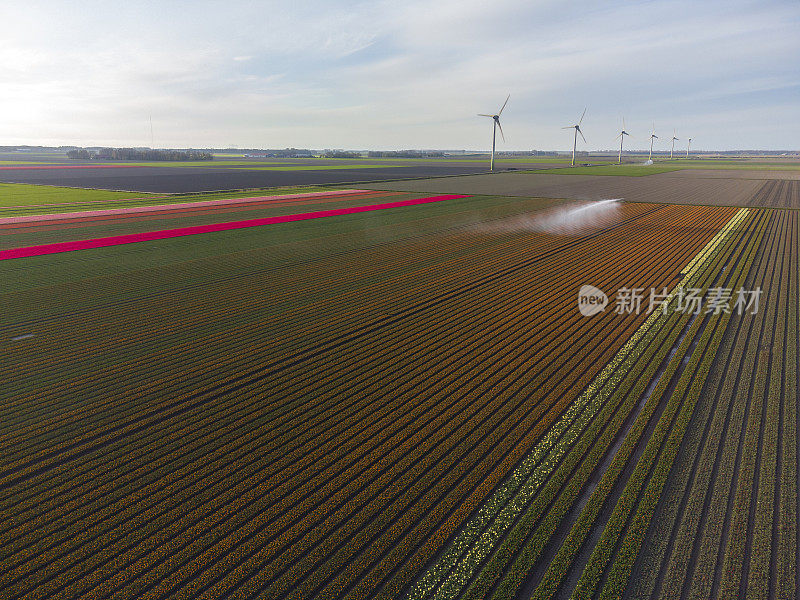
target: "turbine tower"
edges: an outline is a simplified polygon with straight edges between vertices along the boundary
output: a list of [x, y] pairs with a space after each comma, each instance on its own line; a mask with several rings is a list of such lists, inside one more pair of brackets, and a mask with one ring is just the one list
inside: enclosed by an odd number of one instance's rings
[[655, 133], [655, 128], [653, 123], [653, 130], [650, 137], [650, 145], [649, 160], [652, 161], [653, 144], [654, 140], [654, 139], [658, 139], [658, 137]]
[[690, 146], [692, 139], [693, 138], [688, 138], [687, 144], [686, 157], [687, 158], [689, 158]]
[[580, 128], [587, 109], [585, 108], [581, 117], [578, 123], [570, 126], [562, 127], [562, 129], [574, 129], [574, 139], [571, 165], [574, 166], [575, 162], [577, 139], [579, 132], [585, 143], [586, 142], [585, 138]]
[[478, 114], [478, 116], [485, 116], [493, 119], [492, 149], [490, 163], [490, 171], [494, 171], [494, 162], [496, 139], [496, 131], [499, 127], [503, 141], [505, 140], [502, 128], [500, 124], [500, 117], [510, 97], [510, 93], [506, 100], [497, 114]]
[[670, 157], [671, 160], [673, 157], [674, 149], [675, 141], [679, 140], [680, 139], [675, 136], [675, 130], [673, 130], [672, 144], [671, 148]]
[[618, 136], [620, 140], [619, 158], [618, 161], [621, 166], [622, 163], [622, 156], [624, 136], [629, 136], [630, 134], [625, 131], [625, 122], [623, 116], [623, 126]]

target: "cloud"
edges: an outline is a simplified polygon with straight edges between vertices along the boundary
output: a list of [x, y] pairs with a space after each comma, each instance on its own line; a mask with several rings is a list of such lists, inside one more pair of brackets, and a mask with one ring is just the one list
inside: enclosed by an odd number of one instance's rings
[[584, 127], [590, 148], [611, 148], [622, 114], [633, 136], [630, 147], [641, 146], [654, 120], [660, 129], [690, 130], [698, 148], [764, 148], [797, 142], [800, 126], [793, 109], [799, 99], [800, 6], [793, 2], [692, 2], [680, 0], [611, 3], [498, 0], [489, 7], [483, 0], [335, 2], [190, 2], [110, 4], [91, 0], [79, 14], [57, 2], [10, 3], [0, 8], [0, 82], [3, 86], [0, 110], [13, 116], [0, 143], [149, 144], [149, 115], [153, 117], [158, 144], [178, 146], [222, 145], [375, 148], [487, 148], [490, 128], [474, 114], [497, 109], [508, 92], [512, 95], [503, 123], [510, 148], [565, 148], [571, 144], [560, 129], [589, 106]]

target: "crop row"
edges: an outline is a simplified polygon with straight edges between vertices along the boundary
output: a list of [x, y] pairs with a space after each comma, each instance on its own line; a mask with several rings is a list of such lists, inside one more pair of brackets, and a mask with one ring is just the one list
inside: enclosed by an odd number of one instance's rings
[[[698, 475], [690, 485], [683, 483], [680, 492], [689, 498], [678, 516], [662, 517], [666, 525], [649, 535], [649, 546], [659, 544], [663, 548], [649, 562], [663, 560], [663, 592], [654, 588], [653, 565], [647, 564], [640, 593], [676, 595], [685, 587], [693, 597], [707, 597], [722, 583], [723, 565], [719, 547], [735, 545], [744, 566], [735, 584], [725, 583], [729, 589], [747, 589], [748, 596], [765, 596], [770, 577], [783, 597], [793, 597], [795, 589], [793, 550], [784, 557], [777, 548], [793, 548], [796, 537], [796, 493], [790, 479], [778, 478], [780, 467], [785, 475], [796, 473], [796, 424], [784, 418], [785, 411], [795, 415], [796, 379], [776, 377], [788, 359], [796, 363], [796, 344], [787, 344], [785, 354], [777, 358], [779, 365], [771, 363], [771, 354], [753, 352], [753, 348], [773, 347], [784, 348], [785, 333], [796, 320], [796, 309], [787, 315], [786, 303], [791, 301], [791, 287], [797, 283], [789, 265], [797, 260], [791, 251], [796, 235], [793, 214], [775, 212], [768, 236], [759, 252], [759, 264], [751, 269], [747, 282], [748, 290], [759, 286], [769, 292], [757, 316], [743, 318], [725, 334], [729, 344], [718, 355], [714, 368], [715, 409], [719, 400], [722, 415], [711, 420], [703, 416], [709, 439], [715, 442], [697, 457], [692, 471]], [[727, 529], [734, 496], [732, 486], [742, 485], [741, 473], [748, 475], [752, 499], [757, 491], [761, 497], [750, 517], [742, 539], [733, 542]], [[752, 469], [741, 470], [743, 429], [746, 421], [757, 421], [762, 431], [754, 448], [755, 462]], [[680, 517], [680, 528], [674, 525], [675, 548], [663, 559], [669, 529], [662, 530]], [[751, 407], [762, 398], [766, 400], [759, 410]], [[730, 377], [722, 375], [728, 368], [734, 372]], [[769, 372], [758, 363], [770, 363]]]
[[[780, 381], [769, 375], [774, 367], [772, 353], [757, 352], [749, 396], [751, 404], [750, 415], [743, 443], [754, 451], [743, 454], [731, 516], [731, 529], [725, 554], [720, 591], [725, 594], [730, 589], [735, 589], [737, 594], [742, 588], [749, 597], [763, 597], [768, 595], [774, 501], [780, 401]], [[785, 227], [790, 214], [783, 212], [776, 215], [774, 232], [776, 252], [767, 269], [765, 287], [773, 294], [780, 293], [778, 284], [787, 273], [784, 265], [787, 261]], [[764, 324], [757, 348], [772, 347], [784, 349], [783, 342], [779, 346], [773, 336], [778, 328], [777, 302], [769, 302], [764, 308]], [[741, 531], [742, 539], [735, 539]], [[739, 572], [733, 573], [732, 568], [737, 568]]]
[[[444, 275], [442, 289], [448, 289], [448, 281], [460, 281], [458, 274], [463, 270], [466, 276], [486, 269], [472, 257], [486, 245], [472, 236], [472, 244], [462, 244], [460, 248], [451, 242], [450, 263], [441, 263], [441, 248], [437, 254], [434, 240], [426, 239], [422, 247], [416, 247], [417, 257], [428, 268], [421, 271], [418, 266], [408, 275], [423, 279], [405, 293], [402, 268], [409, 264], [408, 247], [399, 252], [397, 246], [384, 246], [373, 252], [362, 252], [363, 257], [348, 255], [338, 258], [335, 272], [318, 260], [306, 265], [300, 265], [301, 271], [267, 271], [238, 278], [224, 286], [204, 286], [198, 296], [183, 299], [186, 309], [179, 322], [169, 316], [175, 312], [172, 305], [159, 296], [147, 301], [139, 309], [146, 312], [158, 328], [169, 327], [177, 332], [184, 332], [194, 323], [198, 329], [208, 319], [230, 324], [256, 311], [260, 332], [269, 333], [282, 342], [281, 349], [297, 352], [284, 341], [288, 333], [297, 335], [297, 323], [305, 318], [309, 324], [303, 327], [305, 336], [345, 319], [339, 330], [352, 329], [354, 318], [347, 313], [357, 306], [371, 307], [352, 292], [352, 287], [360, 286], [358, 292], [368, 300], [379, 300], [384, 305], [388, 296], [396, 304], [415, 293], [431, 295], [435, 290], [425, 279]], [[94, 312], [63, 331], [70, 337], [43, 340], [41, 348], [33, 348], [23, 359], [38, 362], [36, 377], [55, 378], [59, 373], [46, 372], [46, 359], [56, 353], [73, 363], [99, 352], [119, 352], [120, 340], [135, 348], [154, 334], [137, 327], [138, 311], [119, 313], [119, 307], [111, 305]], [[114, 345], [96, 345], [88, 347], [79, 341], [100, 327], [102, 322], [112, 326], [120, 333], [113, 339]], [[49, 405], [47, 399], [71, 390], [65, 386], [57, 386], [44, 397], [34, 402], [20, 399], [18, 404], [24, 404], [27, 412], [39, 405], [44, 411]], [[276, 299], [252, 294], [253, 286], [270, 288], [266, 285], [286, 286], [287, 296]], [[341, 289], [342, 293], [316, 300], [314, 286], [330, 294], [331, 287]], [[219, 334], [207, 338], [210, 345], [216, 345], [231, 333], [226, 326]], [[372, 284], [374, 274], [381, 275], [381, 269], [399, 273], [389, 281], [378, 279]], [[301, 312], [293, 303], [297, 296], [315, 304]], [[267, 327], [264, 316], [272, 316], [273, 327]], [[306, 316], [309, 310], [314, 310], [314, 320]], [[494, 252], [504, 251], [495, 241]], [[390, 295], [393, 284], [401, 288]], [[24, 363], [15, 366], [22, 369]]]
[[119, 214], [93, 215], [90, 211], [80, 218], [59, 218], [55, 215], [45, 221], [0, 224], [0, 248], [4, 249], [59, 242], [157, 230], [175, 227], [175, 220], [179, 218], [181, 227], [235, 220], [292, 214], [305, 207], [314, 207], [319, 204], [332, 205], [336, 208], [358, 206], [389, 196], [395, 196], [399, 193], [371, 192], [313, 199], [286, 201], [265, 200], [261, 202], [249, 202], [236, 205], [226, 205], [195, 207], [166, 208], [155, 211]]
[[[503, 594], [513, 594], [521, 581], [554, 531], [562, 516], [575, 500], [608, 446], [613, 440], [657, 366], [670, 349], [673, 340], [681, 331], [676, 325], [678, 314], [674, 313], [667, 319], [661, 319], [658, 327], [653, 328], [640, 350], [643, 354], [634, 357], [631, 374], [627, 377], [615, 382], [619, 387], [612, 386], [613, 393], [601, 416], [574, 446], [557, 473], [559, 483], [550, 487], [531, 507], [525, 517], [508, 537], [470, 589], [469, 597], [479, 597], [483, 590], [489, 590], [504, 575], [508, 562], [516, 557], [510, 573], [506, 574], [497, 592]], [[647, 365], [646, 375], [641, 375]], [[620, 408], [620, 403], [626, 398], [625, 402]]]
[[[729, 423], [732, 428], [737, 421], [733, 409], [736, 403], [743, 407], [744, 403], [731, 402], [740, 383], [742, 371], [736, 367], [746, 344], [740, 343], [749, 336], [744, 332], [736, 345], [739, 359], [728, 363], [723, 369], [712, 368], [712, 375], [706, 383], [707, 390], [711, 390], [698, 405], [693, 423], [684, 440], [684, 448], [661, 500], [661, 514], [654, 519], [643, 556], [639, 557], [639, 573], [633, 594], [639, 596], [678, 595], [698, 556], [691, 549], [700, 538], [698, 529], [708, 518], [713, 509], [708, 503], [707, 489], [711, 480], [725, 471], [729, 455], [722, 461], [722, 429]], [[734, 317], [736, 333], [731, 336], [731, 326], [723, 339], [719, 352], [722, 356], [732, 356], [734, 340], [745, 322], [752, 324], [752, 319]], [[710, 591], [714, 568], [697, 572], [697, 576], [705, 580], [705, 588]], [[750, 277], [747, 281], [747, 289], [753, 289], [757, 282]], [[679, 513], [684, 515], [679, 527], [673, 524]], [[762, 251], [759, 259], [762, 263], [767, 259]], [[769, 242], [766, 236], [763, 243]]]
[[[248, 292], [248, 287], [245, 282], [240, 282], [239, 286], [241, 290], [241, 294], [245, 295], [245, 299], [241, 301], [237, 298], [235, 304], [231, 307], [226, 307], [225, 302], [221, 300], [215, 304], [223, 305], [215, 308], [214, 306], [216, 298], [213, 296], [207, 300], [210, 301], [210, 310], [206, 310], [206, 302], [199, 302], [197, 307], [195, 320], [198, 328], [202, 325], [204, 318], [210, 318], [218, 320], [223, 320], [219, 313], [229, 312], [230, 316], [225, 320], [234, 322], [249, 313], [257, 313], [257, 309], [266, 301], [262, 298], [252, 299], [253, 294]], [[313, 309], [318, 312], [319, 318], [314, 321], [315, 330], [324, 329], [325, 324], [331, 321], [335, 321], [337, 316], [341, 315], [340, 311], [347, 306], [348, 299], [352, 305], [352, 293], [340, 298], [333, 297], [333, 302], [329, 301], [320, 306], [313, 306]], [[285, 337], [289, 334], [297, 334], [297, 331], [293, 331], [290, 324], [296, 319], [292, 317], [291, 311], [284, 311], [284, 314], [276, 313], [271, 320], [277, 324], [272, 328], [267, 328], [259, 330], [279, 338]], [[127, 414], [119, 405], [114, 403], [112, 397], [101, 402], [87, 403], [85, 398], [81, 401], [87, 404], [90, 409], [104, 415], [113, 414], [117, 420], [128, 418]], [[439, 264], [427, 268], [420, 273], [416, 273], [420, 280], [415, 282], [421, 295], [425, 293], [429, 295], [434, 288], [429, 282], [433, 281], [437, 274]], [[404, 279], [408, 278], [401, 273], [401, 277], [385, 282], [379, 282], [375, 290], [371, 291], [367, 288], [358, 290], [360, 293], [369, 297], [373, 294], [378, 295], [382, 293], [385, 294], [391, 289], [391, 285], [395, 284], [404, 289]], [[131, 324], [127, 324], [128, 318], [126, 317], [121, 319], [120, 329], [127, 335], [132, 335], [127, 332], [133, 332], [134, 338], [130, 341], [134, 344], [148, 334], [135, 326], [136, 313], [130, 315]], [[75, 346], [81, 349], [81, 344], [76, 344], [71, 340], [66, 340], [64, 344], [67, 348], [52, 348], [52, 352], [48, 355], [53, 356], [53, 353], [66, 354], [65, 359], [69, 358], [69, 354]], [[217, 340], [223, 340], [227, 337], [230, 337], [230, 330], [227, 331], [211, 338], [207, 338], [208, 344], [211, 348], [218, 343]], [[85, 322], [82, 327], [90, 331], [99, 327], [101, 322], [92, 322], [94, 319], [84, 319]], [[169, 323], [171, 320], [159, 312], [167, 309], [163, 308], [152, 315], [157, 323], [163, 321]], [[110, 347], [96, 346], [90, 349], [95, 352], [105, 352], [114, 351], [115, 347]], [[86, 420], [80, 413], [80, 411], [72, 411], [73, 414], [78, 414], [80, 425], [85, 427]], [[40, 405], [44, 410], [47, 405], [46, 400], [41, 400], [37, 399], [36, 404]], [[175, 349], [178, 351], [191, 348], [190, 344], [180, 345]], [[263, 328], [265, 324], [262, 316], [261, 320], [252, 324]], [[458, 272], [460, 265], [457, 263], [452, 265], [452, 270]], [[323, 278], [318, 284], [325, 286], [331, 285]], [[278, 349], [288, 351], [292, 351], [283, 343]], [[91, 421], [92, 427], [96, 433], [98, 425], [96, 421]], [[175, 325], [177, 327], [184, 328], [183, 319]], [[115, 412], [109, 412], [107, 408], [115, 405]], [[46, 423], [40, 422], [36, 425], [45, 429]], [[191, 322], [191, 313], [188, 313], [185, 318]], [[156, 367], [152, 370], [157, 373], [163, 369]], [[87, 377], [88, 383], [94, 383], [93, 378]], [[102, 314], [95, 318], [111, 318]], [[435, 249], [432, 246], [429, 251], [431, 254], [435, 253]], [[443, 288], [446, 289], [447, 281], [442, 281]], [[303, 331], [303, 335], [309, 335], [312, 331]], [[313, 286], [314, 282], [308, 282], [306, 286]], [[465, 259], [462, 256], [459, 262], [463, 263]], [[354, 275], [345, 274], [345, 277], [354, 277]], [[26, 404], [26, 409], [30, 410], [32, 408]], [[75, 388], [81, 389], [81, 385], [76, 385]], [[263, 360], [263, 349], [260, 356]], [[161, 305], [166, 304], [162, 302], [157, 303]], [[80, 351], [87, 352], [86, 348]], [[85, 391], [88, 391], [95, 388], [89, 388]], [[164, 361], [168, 366], [170, 362]], [[465, 273], [469, 275], [469, 269]], [[416, 291], [412, 287], [411, 292]], [[116, 398], [120, 394], [114, 394]], [[162, 354], [162, 361], [165, 357]], [[302, 288], [299, 293], [303, 293]], [[169, 381], [166, 377], [164, 381]], [[24, 401], [20, 399], [20, 404]], [[466, 259], [470, 259], [467, 255]], [[407, 257], [403, 257], [407, 261]], [[76, 360], [73, 356], [72, 360]], [[75, 384], [78, 382], [70, 382]]]
[[[343, 358], [344, 356], [346, 358], [347, 354], [343, 354]], [[345, 360], [343, 364], [348, 362], [349, 361]], [[97, 548], [92, 548], [92, 550], [96, 549]], [[344, 497], [343, 499], [343, 504], [344, 502]], [[97, 539], [101, 539], [99, 538], [94, 538]], [[339, 472], [344, 472], [342, 471], [341, 471]], [[341, 555], [339, 556], [344, 556], [342, 555]], [[410, 451], [410, 448], [409, 449]], [[334, 566], [335, 568], [335, 565]]]
[[[386, 593], [391, 593], [391, 591], [390, 591]], [[394, 589], [396, 588], [391, 588]], [[587, 383], [588, 383], [588, 382], [587, 381]]]
[[[610, 598], [619, 596], [627, 583], [631, 568], [668, 474], [678, 450], [715, 353], [731, 315], [723, 313], [709, 316], [707, 324], [701, 318], [696, 319], [684, 340], [684, 348], [680, 348], [661, 381], [653, 394], [657, 399], [667, 391], [666, 384], [690, 347], [685, 342], [699, 333], [699, 340], [662, 413], [639, 461], [609, 519], [575, 590], [575, 597], [593, 597], [601, 581], [605, 581], [600, 597]], [[738, 287], [743, 281], [765, 229], [767, 217], [761, 216], [757, 229], [730, 275], [731, 287]]]
[[476, 567], [480, 564], [502, 534], [515, 520], [517, 516], [530, 501], [536, 489], [542, 485], [568, 448], [573, 446], [576, 440], [603, 405], [607, 404], [610, 395], [623, 378], [622, 374], [633, 366], [642, 350], [637, 348], [640, 339], [653, 328], [645, 339], [649, 340], [657, 329], [652, 326], [659, 320], [661, 313], [654, 313], [625, 344], [595, 380], [570, 407], [508, 480], [480, 510], [451, 544], [446, 552], [409, 593], [410, 598], [425, 598], [436, 589], [435, 598], [454, 597], [469, 580]]

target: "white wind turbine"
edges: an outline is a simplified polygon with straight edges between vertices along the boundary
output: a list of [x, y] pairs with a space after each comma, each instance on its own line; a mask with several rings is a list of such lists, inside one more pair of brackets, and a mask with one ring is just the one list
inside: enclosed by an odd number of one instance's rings
[[658, 139], [658, 137], [655, 133], [655, 128], [653, 123], [653, 130], [650, 137], [650, 147], [649, 160], [652, 160], [653, 145], [654, 139]]
[[577, 136], [579, 132], [585, 143], [586, 142], [585, 138], [580, 128], [580, 126], [585, 115], [587, 109], [585, 108], [581, 117], [578, 123], [570, 126], [562, 127], [562, 129], [574, 129], [574, 139], [571, 165], [574, 166], [575, 164], [575, 160], [577, 140]]
[[677, 141], [680, 139], [675, 136], [675, 130], [673, 130], [672, 144], [671, 148], [670, 157], [671, 160], [673, 157], [674, 149], [675, 141]]
[[496, 131], [499, 127], [504, 142], [505, 140], [503, 132], [499, 119], [510, 97], [510, 93], [506, 100], [497, 114], [478, 114], [478, 116], [485, 116], [493, 119], [492, 151], [491, 154], [490, 167], [490, 171], [494, 171], [494, 160], [496, 141]]
[[688, 138], [687, 144], [686, 157], [687, 158], [689, 158], [690, 147], [692, 140], [692, 138]]
[[619, 158], [618, 159], [619, 164], [622, 164], [622, 156], [624, 136], [631, 136], [625, 129], [625, 122], [623, 116], [623, 126], [618, 136], [620, 140]]

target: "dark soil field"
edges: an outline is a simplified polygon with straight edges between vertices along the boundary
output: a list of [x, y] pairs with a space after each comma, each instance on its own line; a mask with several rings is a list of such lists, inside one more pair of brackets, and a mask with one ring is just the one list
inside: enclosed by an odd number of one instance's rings
[[390, 166], [364, 169], [275, 171], [269, 170], [247, 170], [240, 167], [221, 168], [200, 166], [184, 167], [135, 167], [84, 169], [10, 169], [0, 170], [0, 182], [34, 184], [144, 192], [177, 193], [302, 185], [331, 184], [381, 180], [467, 174], [487, 171], [486, 166], [481, 164], [438, 165], [413, 164], [406, 166]]
[[586, 200], [598, 200], [614, 198], [635, 202], [754, 207], [800, 208], [800, 182], [785, 178], [776, 170], [774, 179], [765, 177], [743, 178], [740, 171], [718, 171], [714, 177], [707, 177], [690, 170], [637, 177], [541, 174], [529, 173], [501, 173], [425, 180], [364, 184], [365, 188], [433, 193], [494, 193], [508, 196], [562, 198]]

